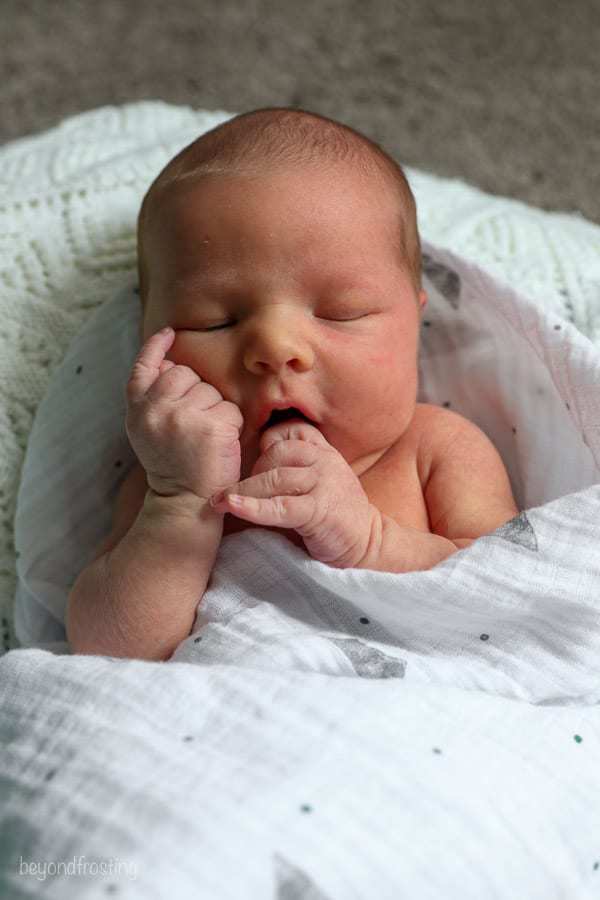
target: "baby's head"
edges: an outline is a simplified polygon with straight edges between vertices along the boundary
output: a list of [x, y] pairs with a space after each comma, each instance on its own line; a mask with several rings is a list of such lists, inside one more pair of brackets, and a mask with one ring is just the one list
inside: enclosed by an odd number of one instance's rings
[[347, 126], [310, 112], [276, 107], [239, 115], [200, 137], [171, 160], [151, 186], [143, 201], [138, 223], [138, 259], [143, 340], [168, 323], [177, 333], [167, 358], [190, 367], [241, 409], [245, 423], [241, 438], [243, 458], [251, 466], [260, 436], [258, 429], [265, 406], [282, 400], [301, 407], [360, 475], [409, 425], [416, 401], [418, 335], [421, 309], [427, 301], [421, 286], [421, 259], [414, 198], [400, 166], [372, 141]]
[[146, 250], [145, 234], [170, 189], [176, 186], [197, 184], [210, 176], [267, 176], [272, 173], [295, 172], [305, 169], [308, 178], [313, 167], [335, 179], [344, 174], [373, 187], [373, 203], [378, 203], [377, 187], [390, 195], [395, 212], [389, 225], [397, 253], [397, 263], [407, 271], [417, 296], [421, 289], [421, 255], [415, 201], [401, 166], [377, 144], [351, 127], [312, 112], [285, 108], [266, 108], [238, 115], [204, 134], [187, 146], [168, 163], [150, 187], [143, 201], [138, 222], [138, 259], [141, 302], [144, 310], [150, 282], [152, 256]]

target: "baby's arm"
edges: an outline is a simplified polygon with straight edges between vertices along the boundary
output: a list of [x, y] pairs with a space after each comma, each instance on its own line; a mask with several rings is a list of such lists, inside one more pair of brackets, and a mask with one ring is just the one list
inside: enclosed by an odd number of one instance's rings
[[[140, 509], [140, 495], [130, 478], [139, 479], [133, 471], [122, 487], [117, 504], [113, 530], [100, 555], [80, 573], [69, 595], [67, 609], [67, 636], [73, 652], [155, 660], [169, 659], [179, 643], [191, 632], [197, 606], [206, 589], [223, 533], [223, 515], [214, 512], [205, 499], [193, 497], [161, 496], [148, 489]], [[138, 498], [132, 509], [132, 491]]]
[[451, 540], [460, 548], [467, 546], [479, 537], [492, 532], [520, 513], [513, 495], [509, 478], [500, 454], [485, 433], [469, 420], [449, 410], [441, 410], [432, 433], [429, 477], [424, 492], [433, 533]]
[[239, 437], [244, 421], [239, 406], [225, 399], [215, 387], [201, 379], [193, 369], [164, 359], [175, 338], [175, 330], [168, 327], [149, 336], [135, 359], [126, 388], [127, 411], [125, 419], [126, 433], [139, 462], [122, 486], [113, 533], [94, 561], [79, 575], [68, 598], [67, 637], [75, 653], [127, 656], [153, 660], [168, 659], [181, 641], [190, 633], [196, 608], [206, 590], [223, 532], [223, 513], [213, 510], [207, 498], [239, 476], [241, 451]]
[[376, 525], [369, 548], [359, 567], [391, 572], [405, 572], [430, 569], [459, 550], [469, 547], [477, 538], [490, 533], [519, 514], [507, 473], [499, 453], [485, 434], [472, 422], [448, 410], [440, 410], [437, 419], [427, 431], [424, 448], [425, 467], [429, 472], [424, 491], [431, 527], [431, 534], [400, 525], [393, 518], [382, 514]]

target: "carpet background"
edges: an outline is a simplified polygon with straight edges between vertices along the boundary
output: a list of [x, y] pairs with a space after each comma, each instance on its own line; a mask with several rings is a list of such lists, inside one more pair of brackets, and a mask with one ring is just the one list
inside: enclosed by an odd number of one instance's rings
[[450, 3], [433, 0], [306, 0], [302, 5], [291, 0], [174, 0], [168, 3], [146, 0], [2, 0], [0, 20], [0, 144], [51, 127], [67, 116], [101, 106], [151, 98], [198, 108], [239, 112], [267, 105], [299, 106], [340, 119], [376, 139], [401, 162], [444, 177], [458, 178], [491, 193], [512, 197], [545, 209], [576, 212], [600, 224], [600, 1], [576, 0], [567, 4], [556, 0], [454, 0]]

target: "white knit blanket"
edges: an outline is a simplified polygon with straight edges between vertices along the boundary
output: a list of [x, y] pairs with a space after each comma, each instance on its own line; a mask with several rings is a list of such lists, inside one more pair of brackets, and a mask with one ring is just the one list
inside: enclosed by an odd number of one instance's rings
[[[523, 515], [427, 572], [399, 574], [333, 570], [308, 558], [279, 535], [249, 531], [223, 540], [214, 579], [190, 635], [168, 664], [59, 655], [40, 649], [17, 649], [0, 659], [0, 738], [7, 746], [0, 760], [0, 830], [9, 834], [0, 875], [0, 894], [38, 896], [31, 862], [102, 861], [123, 867], [104, 876], [104, 892], [126, 897], [395, 899], [408, 898], [591, 899], [599, 894], [600, 751], [600, 565], [597, 552], [600, 503], [600, 352], [568, 320], [598, 342], [598, 228], [573, 217], [549, 215], [409, 170], [419, 206], [431, 307], [421, 360], [421, 399], [450, 403], [490, 432], [505, 459]], [[22, 206], [20, 255], [21, 290], [11, 312], [22, 308], [35, 253], [46, 288], [13, 330], [36, 328], [38, 310], [73, 315], [67, 324], [79, 330], [86, 309], [109, 299], [70, 347], [41, 406], [25, 468], [18, 520], [20, 634], [32, 643], [59, 639], [68, 575], [106, 528], [116, 449], [123, 469], [130, 462], [118, 432], [101, 439], [119, 413], [117, 398], [135, 333], [133, 220], [144, 187], [165, 160], [215, 118], [156, 103], [78, 116], [53, 134], [5, 150], [20, 173], [39, 171], [29, 160], [46, 151], [67, 184], [63, 199]], [[62, 877], [50, 897], [98, 896], [98, 875]], [[518, 294], [468, 263], [477, 258], [521, 290]], [[85, 482], [80, 471], [98, 450], [100, 460]], [[84, 418], [93, 397], [98, 416]]]

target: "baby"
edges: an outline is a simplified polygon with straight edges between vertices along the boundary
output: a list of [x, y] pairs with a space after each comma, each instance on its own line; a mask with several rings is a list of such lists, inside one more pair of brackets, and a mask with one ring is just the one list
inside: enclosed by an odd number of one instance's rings
[[123, 483], [116, 504], [113, 530], [74, 584], [67, 609], [67, 633], [73, 651], [166, 660], [191, 630], [198, 604], [206, 589], [222, 537], [250, 526], [276, 530], [312, 558], [337, 568], [367, 568], [397, 573], [428, 569], [519, 514], [506, 471], [497, 450], [481, 430], [455, 412], [417, 401], [419, 325], [427, 297], [421, 286], [421, 259], [414, 198], [400, 166], [376, 144], [347, 126], [305, 111], [273, 107], [237, 116], [193, 141], [164, 168], [144, 198], [138, 222], [138, 255], [142, 312], [141, 347], [127, 383], [126, 431], [138, 461]]

